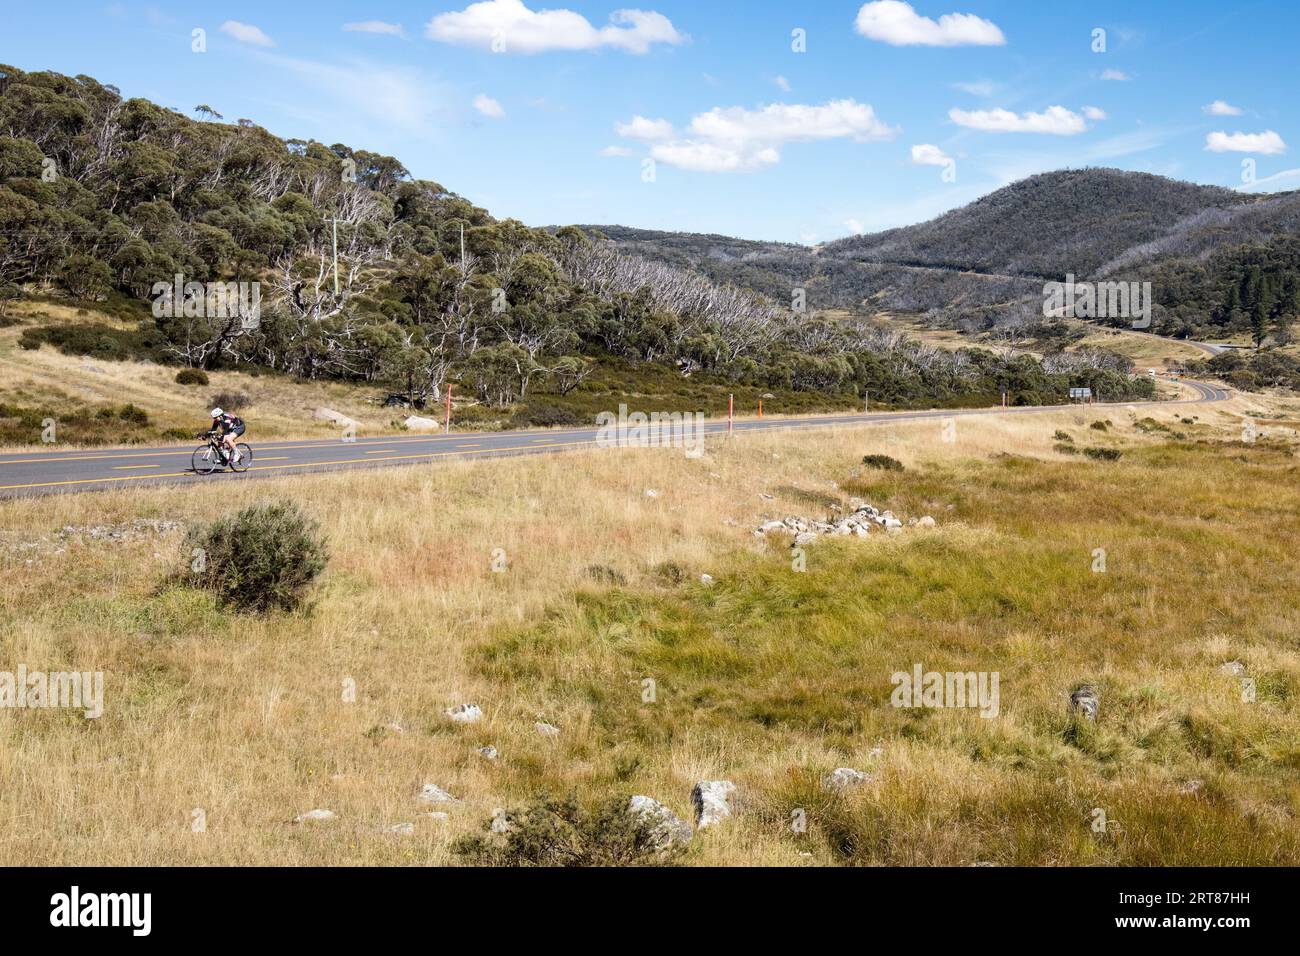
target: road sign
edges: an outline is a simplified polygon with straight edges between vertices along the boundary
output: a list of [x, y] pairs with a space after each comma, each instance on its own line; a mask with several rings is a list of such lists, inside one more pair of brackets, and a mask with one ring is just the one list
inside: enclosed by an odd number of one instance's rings
[[1071, 399], [1087, 399], [1091, 397], [1091, 389], [1087, 387], [1081, 388], [1071, 388], [1069, 391], [1069, 395]]

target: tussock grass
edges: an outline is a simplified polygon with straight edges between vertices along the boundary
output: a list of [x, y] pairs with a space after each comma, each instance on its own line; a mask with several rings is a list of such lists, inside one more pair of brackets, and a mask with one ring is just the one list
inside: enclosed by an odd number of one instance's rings
[[[697, 836], [682, 862], [704, 864], [1292, 864], [1300, 861], [1296, 817], [1300, 810], [1300, 619], [1292, 557], [1300, 511], [1296, 453], [1281, 429], [1253, 444], [1238, 442], [1243, 404], [1205, 409], [1185, 440], [1133, 428], [1140, 415], [1171, 424], [1182, 411], [1104, 409], [1116, 426], [1098, 440], [1123, 451], [1120, 461], [1096, 462], [1053, 452], [1055, 429], [1081, 434], [1100, 412], [960, 418], [951, 444], [933, 422], [717, 439], [697, 461], [666, 450], [598, 451], [224, 484], [223, 509], [290, 497], [320, 525], [331, 555], [310, 613], [231, 614], [206, 593], [164, 583], [181, 566], [186, 527], [211, 520], [212, 483], [0, 502], [0, 666], [106, 671], [105, 714], [95, 722], [64, 711], [0, 711], [0, 850], [9, 863], [455, 864], [452, 845], [499, 809], [572, 793], [584, 807], [643, 792], [690, 818], [689, 790], [697, 779], [734, 779], [743, 800], [738, 816]], [[756, 539], [751, 530], [768, 517], [818, 516], [854, 495], [905, 517], [933, 514], [939, 526], [808, 545], [806, 573], [793, 572], [788, 541]], [[1001, 715], [983, 720], [975, 710], [906, 710], [890, 707], [891, 673], [924, 669], [1000, 672]], [[65, 525], [129, 525], [141, 518], [179, 521], [180, 528], [107, 540], [57, 532]], [[1099, 688], [1102, 709], [1095, 726], [1068, 715], [1068, 693], [1084, 680]], [[839, 765], [870, 771], [876, 782], [841, 795], [822, 790], [821, 775]], [[1253, 704], [1220, 665], [1236, 659], [1257, 683]], [[482, 722], [455, 725], [442, 712], [464, 701], [483, 708]], [[862, 466], [864, 452], [888, 453], [907, 469], [886, 473]], [[460, 801], [428, 807], [414, 796], [429, 781]], [[316, 806], [339, 814], [322, 825], [288, 822]], [[206, 813], [207, 832], [191, 832], [193, 809]], [[399, 837], [384, 828], [408, 820], [416, 832]], [[791, 831], [794, 811], [805, 811], [807, 832]], [[538, 734], [538, 720], [561, 728], [558, 738]], [[1110, 823], [1101, 834], [1091, 828], [1097, 807]], [[1091, 571], [1101, 548], [1107, 571]]]

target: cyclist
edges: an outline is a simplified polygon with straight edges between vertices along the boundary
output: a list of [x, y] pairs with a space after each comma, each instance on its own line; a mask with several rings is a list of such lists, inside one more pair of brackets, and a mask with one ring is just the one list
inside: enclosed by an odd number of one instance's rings
[[212, 423], [211, 430], [218, 435], [226, 451], [227, 458], [236, 463], [240, 460], [240, 453], [235, 444], [237, 439], [244, 434], [246, 425], [243, 420], [237, 416], [226, 412], [219, 407], [211, 409]]

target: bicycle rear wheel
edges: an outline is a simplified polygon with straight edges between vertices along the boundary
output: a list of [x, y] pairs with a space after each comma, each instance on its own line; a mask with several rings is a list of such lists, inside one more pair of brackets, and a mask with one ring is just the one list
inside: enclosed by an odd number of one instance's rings
[[192, 470], [199, 475], [208, 475], [215, 471], [219, 464], [217, 456], [211, 446], [205, 445], [195, 450], [192, 457]]
[[245, 472], [251, 463], [253, 456], [250, 446], [241, 442], [236, 445], [239, 454], [238, 461], [232, 459], [230, 464], [233, 471], [240, 473]]

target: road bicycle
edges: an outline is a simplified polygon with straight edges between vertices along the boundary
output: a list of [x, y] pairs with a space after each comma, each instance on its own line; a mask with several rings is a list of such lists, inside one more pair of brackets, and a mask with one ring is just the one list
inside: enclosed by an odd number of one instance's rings
[[242, 473], [247, 470], [253, 458], [253, 452], [248, 444], [240, 442], [235, 445], [238, 452], [238, 460], [230, 459], [224, 445], [214, 432], [209, 431], [198, 436], [206, 439], [206, 443], [194, 451], [192, 458], [192, 470], [198, 475], [209, 475], [221, 468], [229, 467], [235, 473]]

